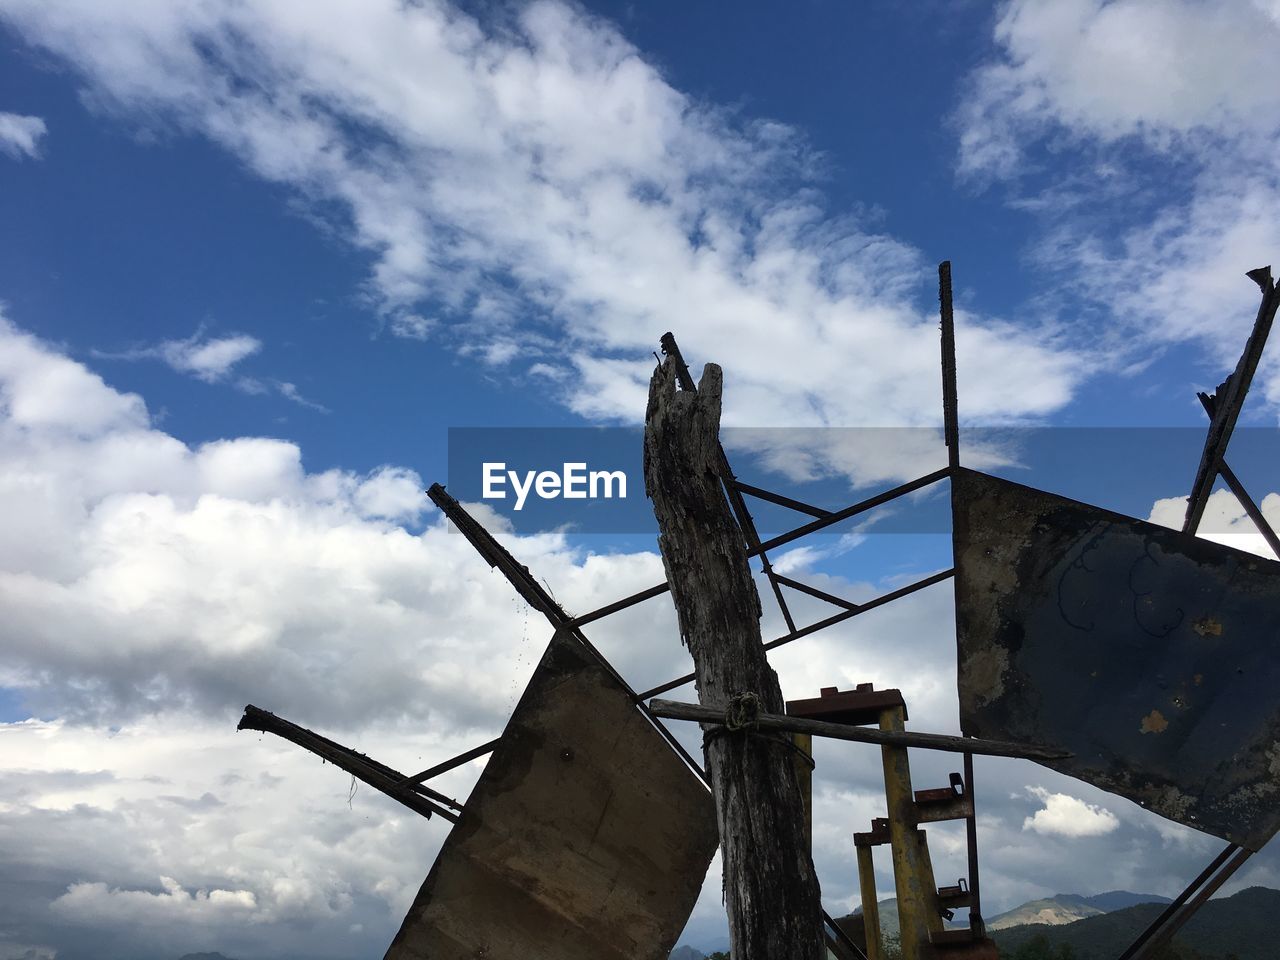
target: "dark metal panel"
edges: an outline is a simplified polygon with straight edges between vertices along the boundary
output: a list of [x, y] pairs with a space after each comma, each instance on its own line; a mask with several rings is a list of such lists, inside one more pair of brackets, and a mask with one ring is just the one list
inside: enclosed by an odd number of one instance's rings
[[1161, 815], [1256, 850], [1280, 828], [1280, 564], [1169, 529], [968, 470], [958, 470], [952, 478], [961, 726], [966, 735], [1031, 743], [1070, 751], [1074, 757], [1044, 764], [1131, 799]]
[[709, 793], [645, 718], [621, 684], [575, 640], [558, 635], [551, 642], [466, 805], [461, 822], [451, 831], [385, 959], [475, 960], [622, 960], [666, 958], [691, 912], [717, 844], [714, 806]]

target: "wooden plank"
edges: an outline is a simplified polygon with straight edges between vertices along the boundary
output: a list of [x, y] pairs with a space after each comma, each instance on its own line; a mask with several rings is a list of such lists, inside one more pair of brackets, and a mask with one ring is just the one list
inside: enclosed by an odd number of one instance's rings
[[461, 822], [452, 830], [385, 957], [393, 960], [665, 960], [688, 919], [717, 844], [712, 798], [691, 770], [672, 752], [620, 683], [579, 642], [560, 634], [551, 642], [466, 805]]
[[[950, 752], [1041, 760], [1065, 759], [1071, 755], [1060, 749], [1041, 747], [1030, 744], [909, 731], [897, 732], [767, 713], [757, 713], [749, 722], [751, 726], [763, 731], [802, 733], [834, 739], [883, 745], [912, 747]], [[650, 711], [657, 717], [697, 721], [703, 723], [724, 724], [727, 710], [723, 705], [692, 704], [656, 698], [649, 702]]]

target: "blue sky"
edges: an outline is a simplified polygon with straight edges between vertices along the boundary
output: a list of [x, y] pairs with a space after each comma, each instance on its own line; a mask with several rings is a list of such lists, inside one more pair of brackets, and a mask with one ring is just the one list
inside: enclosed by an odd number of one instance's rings
[[[1040, 464], [1009, 475], [1173, 524], [1195, 469], [1199, 389], [1211, 390], [1234, 364], [1257, 306], [1246, 271], [1276, 257], [1280, 88], [1272, 55], [1280, 11], [1262, 0], [865, 4], [563, 4], [231, 3], [0, 0], [0, 604], [7, 612], [0, 690], [5, 756], [0, 859], [36, 882], [0, 916], [0, 957], [154, 956], [214, 948], [246, 960], [382, 950], [444, 835], [438, 825], [413, 822], [290, 751], [229, 732], [250, 700], [411, 768], [494, 736], [546, 640], [543, 629], [440, 523], [421, 490], [446, 476], [450, 427], [592, 427], [639, 423], [657, 337], [674, 329], [693, 368], [714, 360], [726, 369], [725, 425], [736, 427], [912, 427], [879, 469], [850, 449], [791, 442], [735, 451], [734, 460], [822, 476], [829, 506], [924, 472], [940, 418], [935, 265], [955, 264], [961, 417], [968, 426], [1151, 428], [1149, 454], [1114, 431], [1070, 431], [1090, 468]], [[1038, 767], [993, 763], [988, 770], [985, 889], [997, 907], [1052, 893], [1126, 888], [1173, 894], [1214, 844]], [[949, 591], [937, 589], [775, 660], [787, 694], [864, 680], [903, 687], [922, 730], [955, 727]], [[513, 536], [512, 548], [579, 610], [662, 579], [651, 537]], [[784, 559], [792, 574], [865, 598], [949, 563], [945, 536], [826, 538]], [[823, 894], [832, 913], [858, 902], [846, 834], [877, 812], [875, 765], [833, 754], [819, 796]], [[640, 688], [686, 670], [669, 608], [647, 607], [592, 635]], [[1268, 512], [1277, 509], [1267, 428], [1240, 442], [1238, 470]], [[1243, 422], [1275, 427], [1280, 376], [1266, 357]], [[721, 926], [714, 870], [686, 938], [711, 943]], [[1238, 510], [1219, 496], [1209, 514], [1217, 532], [1256, 547]], [[1264, 854], [1238, 882], [1276, 882], [1277, 864]], [[939, 841], [944, 872], [963, 860], [955, 839]], [[1108, 856], [1065, 857], [1091, 844]]]

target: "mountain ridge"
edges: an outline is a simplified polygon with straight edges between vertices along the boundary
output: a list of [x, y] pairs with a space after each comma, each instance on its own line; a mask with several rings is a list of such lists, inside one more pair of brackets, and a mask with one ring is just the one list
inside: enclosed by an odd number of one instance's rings
[[[1275, 960], [1274, 935], [1270, 921], [1280, 910], [1280, 890], [1251, 886], [1228, 897], [1209, 900], [1176, 936], [1172, 944], [1191, 949], [1203, 960]], [[1051, 950], [1071, 947], [1076, 960], [1111, 960], [1133, 941], [1163, 910], [1161, 903], [1142, 903], [1063, 924], [1031, 924], [993, 930], [992, 934], [1002, 954], [1010, 954], [1037, 937], [1043, 938]]]

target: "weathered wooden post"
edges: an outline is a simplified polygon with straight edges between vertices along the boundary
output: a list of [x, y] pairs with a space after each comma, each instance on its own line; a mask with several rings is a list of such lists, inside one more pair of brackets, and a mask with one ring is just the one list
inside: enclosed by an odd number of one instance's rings
[[737, 960], [820, 960], [825, 957], [819, 888], [806, 838], [804, 808], [792, 761], [793, 748], [787, 736], [752, 729], [752, 712], [784, 713], [784, 703], [777, 677], [767, 661], [760, 632], [761, 609], [741, 535], [722, 488], [724, 459], [718, 442], [722, 379], [720, 367], [708, 363], [697, 391], [677, 389], [677, 371], [670, 357], [653, 373], [646, 416], [644, 463], [646, 492], [652, 500], [660, 531], [659, 544], [678, 615], [682, 637], [693, 657], [699, 701], [736, 715], [736, 722], [704, 727], [704, 754], [716, 804], [732, 955]]

